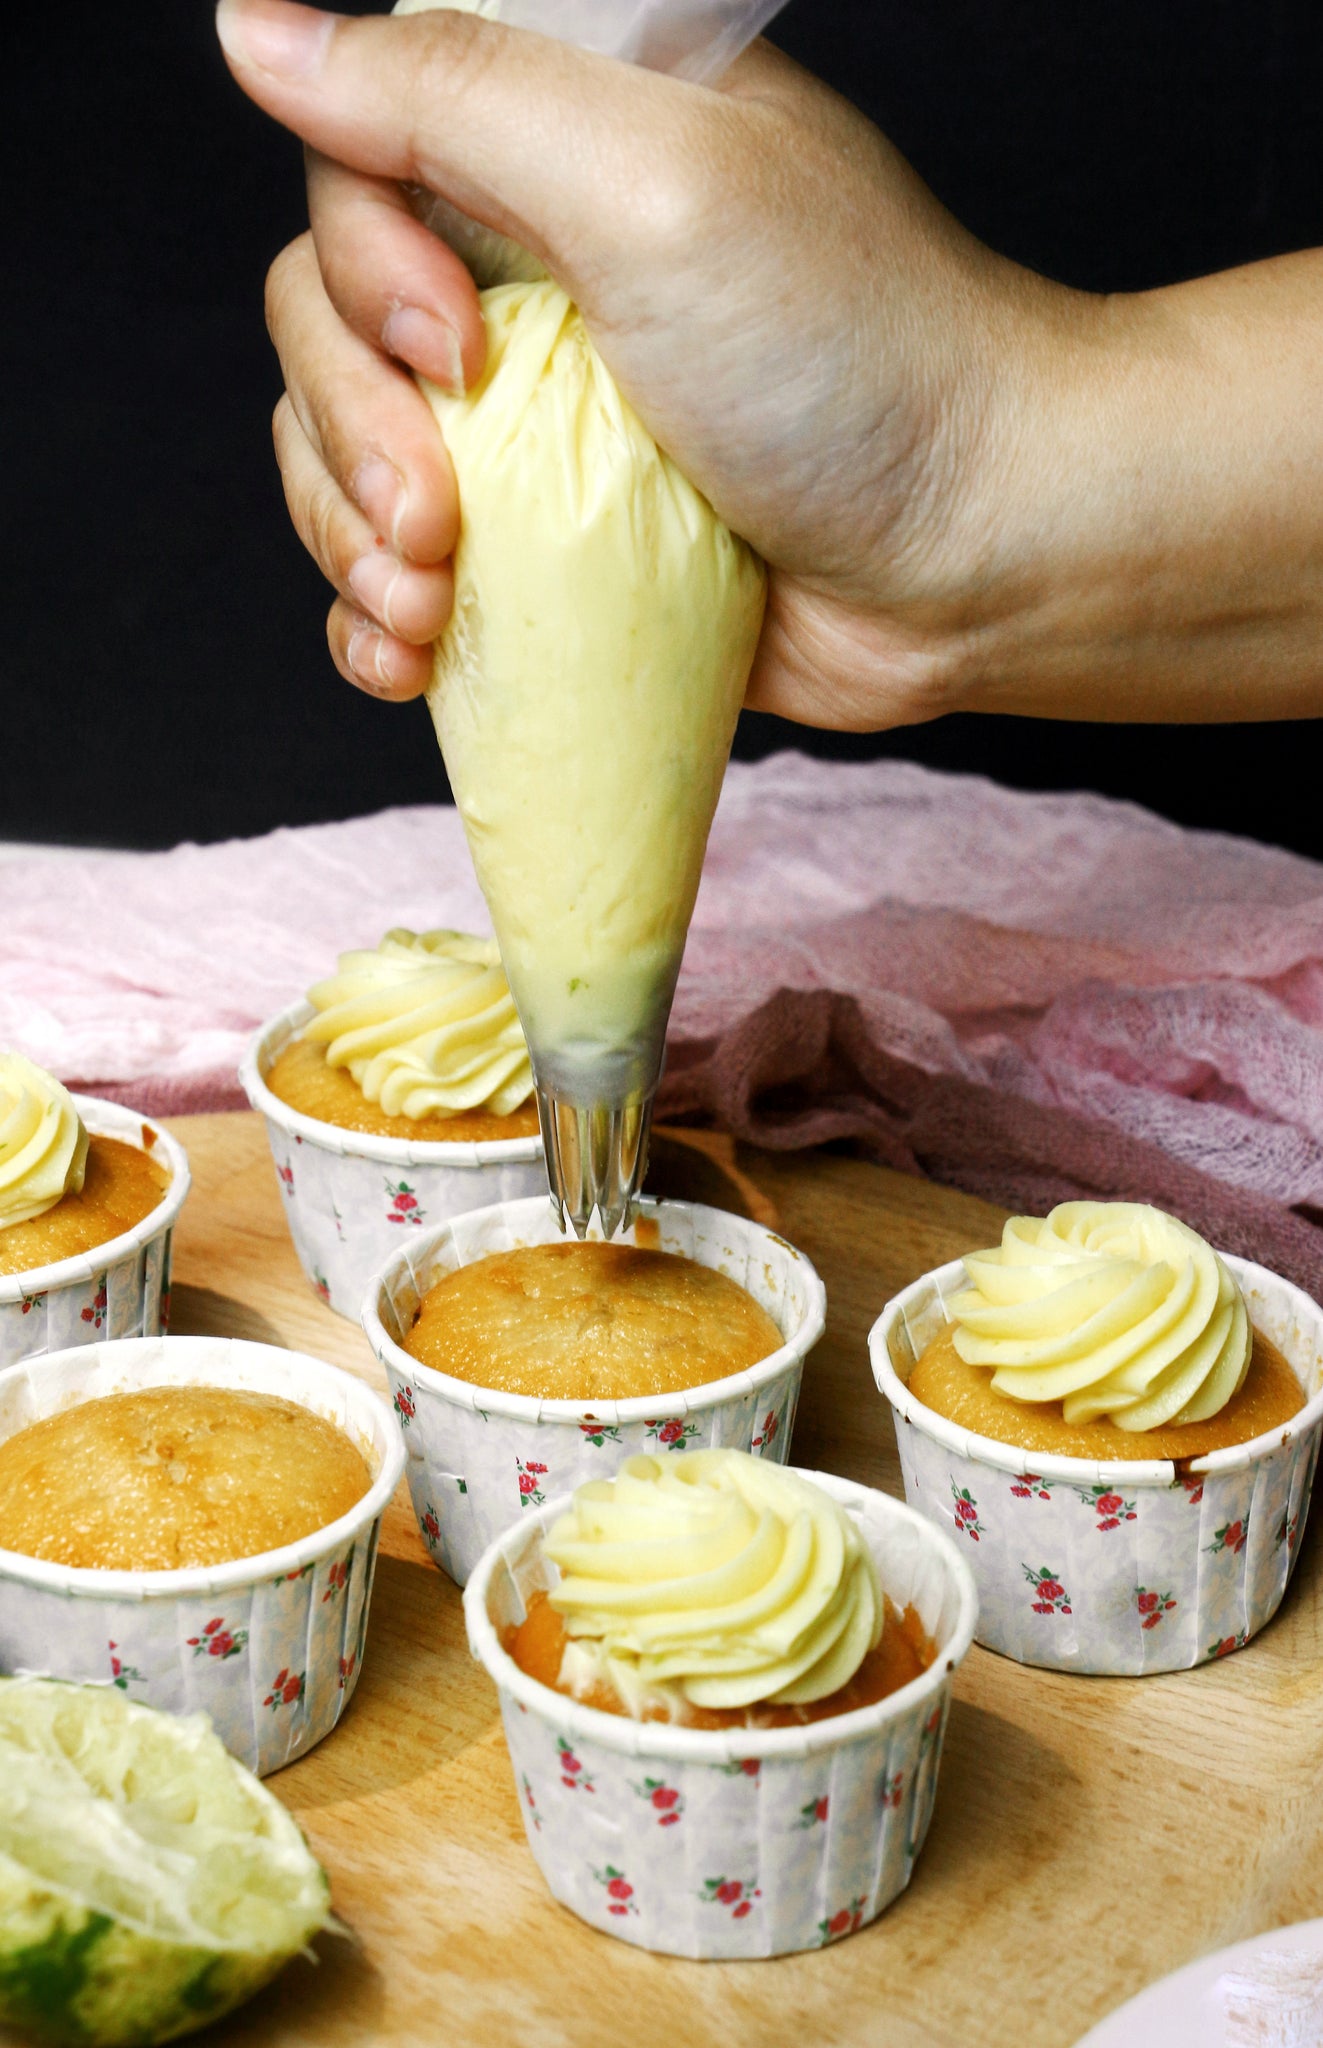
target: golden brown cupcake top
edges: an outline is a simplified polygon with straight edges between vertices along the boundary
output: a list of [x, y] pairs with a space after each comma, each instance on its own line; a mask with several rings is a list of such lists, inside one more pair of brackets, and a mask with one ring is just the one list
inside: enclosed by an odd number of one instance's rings
[[[22, 1274], [92, 1251], [141, 1223], [160, 1203], [171, 1181], [166, 1163], [134, 1145], [93, 1132], [89, 1135], [82, 1183], [42, 1213], [0, 1231], [0, 1275]], [[144, 1140], [155, 1138], [149, 1126], [144, 1126]]]
[[0, 1548], [72, 1567], [151, 1571], [215, 1564], [261, 1554], [315, 1532], [351, 1509], [372, 1484], [364, 1459], [341, 1429], [298, 1403], [265, 1393], [211, 1386], [171, 1386], [100, 1396], [35, 1422], [0, 1444]]
[[618, 1244], [563, 1242], [490, 1254], [445, 1276], [428, 1291], [403, 1348], [424, 1365], [486, 1388], [541, 1398], [592, 1402], [665, 1394], [704, 1385], [749, 1368], [781, 1347], [784, 1338], [772, 1318], [731, 1278], [682, 1256]]

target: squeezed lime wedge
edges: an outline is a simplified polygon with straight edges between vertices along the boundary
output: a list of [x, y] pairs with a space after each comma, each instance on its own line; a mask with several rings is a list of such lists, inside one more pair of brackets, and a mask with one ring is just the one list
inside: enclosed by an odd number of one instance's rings
[[175, 1717], [128, 1700], [115, 1690], [22, 1678], [0, 1680], [0, 2021], [42, 2042], [77, 2048], [119, 2048], [165, 2041], [202, 2027], [245, 2000], [272, 1978], [330, 1917], [328, 1881], [288, 1811], [222, 1745], [204, 1716]]

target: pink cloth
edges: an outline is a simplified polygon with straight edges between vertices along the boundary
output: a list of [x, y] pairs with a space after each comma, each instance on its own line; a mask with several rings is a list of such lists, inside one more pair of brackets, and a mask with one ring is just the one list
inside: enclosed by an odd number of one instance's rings
[[[1323, 867], [1234, 837], [1185, 831], [1135, 807], [1085, 794], [1035, 796], [894, 761], [847, 767], [788, 755], [728, 772], [671, 1024], [674, 1066], [732, 1031], [781, 988], [854, 995], [872, 1043], [893, 1058], [1104, 1125], [1156, 1145], [1181, 1164], [1279, 1203], [1323, 1208]], [[454, 811], [428, 806], [210, 847], [0, 865], [0, 1042], [17, 1046], [73, 1083], [160, 1112], [240, 1105], [234, 1068], [252, 1030], [327, 970], [339, 949], [374, 943], [389, 925], [488, 927]]]

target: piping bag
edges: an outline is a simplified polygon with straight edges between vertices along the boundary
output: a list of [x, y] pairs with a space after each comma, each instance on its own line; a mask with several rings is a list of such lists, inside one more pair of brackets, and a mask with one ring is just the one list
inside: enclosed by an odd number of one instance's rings
[[[595, 350], [576, 307], [529, 253], [425, 194], [418, 215], [464, 258], [480, 287], [488, 356], [482, 380], [460, 399], [418, 379], [446, 440], [459, 487], [461, 530], [454, 558], [454, 615], [435, 647], [428, 702], [533, 1064], [553, 1211], [582, 1238], [594, 1215], [607, 1238], [629, 1222], [646, 1167], [649, 1123], [664, 1056], [665, 1033], [708, 835], [762, 621], [766, 573], [754, 552], [729, 530], [633, 414]], [[472, 0], [466, 9], [704, 83], [720, 75], [783, 0]], [[425, 12], [439, 0], [400, 0], [395, 12]]]

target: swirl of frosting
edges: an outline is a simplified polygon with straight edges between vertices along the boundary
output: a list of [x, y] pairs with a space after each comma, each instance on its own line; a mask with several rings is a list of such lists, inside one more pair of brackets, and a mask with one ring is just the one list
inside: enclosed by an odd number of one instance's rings
[[1105, 1416], [1127, 1432], [1204, 1420], [1217, 1413], [1240, 1387], [1248, 1369], [1253, 1337], [1241, 1291], [1221, 1258], [1187, 1225], [1147, 1204], [1077, 1201], [1060, 1204], [1044, 1219], [1016, 1217], [1007, 1221], [1000, 1246], [964, 1258], [971, 1287], [949, 1299], [955, 1349], [966, 1362], [993, 1368], [992, 1387], [1025, 1402], [1061, 1402], [1066, 1423], [1073, 1425]]
[[57, 1079], [20, 1054], [0, 1051], [0, 1229], [29, 1220], [53, 1208], [67, 1193], [78, 1193], [83, 1186], [89, 1137], [68, 1092]]
[[631, 1713], [660, 1702], [673, 1712], [681, 1700], [702, 1708], [738, 1708], [757, 1702], [796, 1704], [824, 1698], [846, 1683], [881, 1636], [883, 1607], [876, 1566], [852, 1518], [820, 1488], [777, 1465], [734, 1450], [714, 1449], [657, 1459], [642, 1454], [627, 1458], [614, 1478], [580, 1485], [568, 1513], [554, 1524], [543, 1549], [563, 1575], [548, 1597], [561, 1616], [569, 1639], [560, 1681], [579, 1694], [601, 1679], [615, 1686]]
[[328, 1065], [346, 1068], [366, 1098], [388, 1113], [415, 1119], [481, 1109], [495, 1115], [508, 1115], [531, 1095], [534, 1084], [527, 1048], [495, 942], [443, 929], [419, 934], [400, 928], [389, 931], [376, 949], [342, 953], [336, 974], [311, 987], [307, 997], [319, 1014], [305, 1027], [304, 1038], [325, 1046]]

